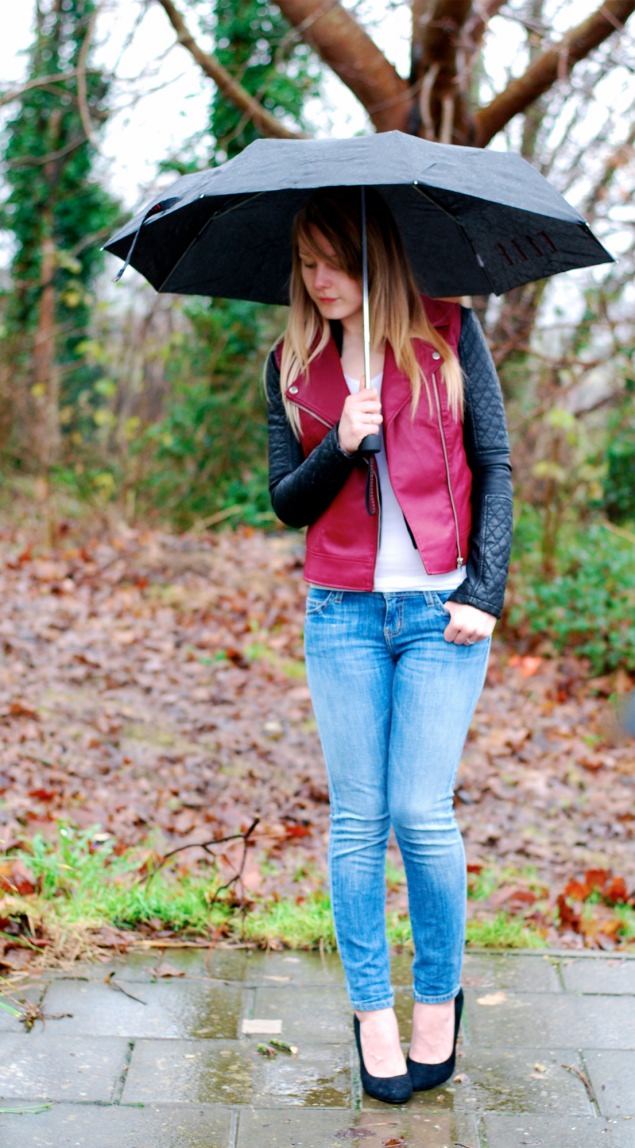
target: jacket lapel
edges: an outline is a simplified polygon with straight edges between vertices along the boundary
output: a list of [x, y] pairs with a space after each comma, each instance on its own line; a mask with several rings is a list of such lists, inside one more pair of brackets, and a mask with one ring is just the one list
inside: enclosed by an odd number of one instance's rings
[[335, 425], [340, 417], [344, 401], [349, 392], [343, 372], [340, 357], [334, 341], [331, 336], [323, 352], [310, 366], [308, 375], [299, 376], [286, 392], [288, 399], [330, 425]]

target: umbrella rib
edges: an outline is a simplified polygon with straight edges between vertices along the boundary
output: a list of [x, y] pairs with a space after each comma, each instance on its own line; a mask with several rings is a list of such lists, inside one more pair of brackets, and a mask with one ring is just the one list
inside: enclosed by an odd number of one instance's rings
[[[211, 214], [194, 237], [193, 237], [176, 262], [172, 266], [158, 289], [159, 292], [166, 290], [166, 285], [171, 277], [177, 270], [192, 248], [200, 239], [212, 222], [213, 220], [221, 218], [266, 193], [263, 191], [259, 191], [241, 200], [222, 211]], [[206, 198], [202, 194], [199, 198]]]
[[479, 266], [490, 284], [490, 288], [494, 294], [498, 294], [489, 275], [487, 267], [480, 254], [474, 246], [468, 232], [461, 220], [445, 209], [435, 198], [424, 191], [419, 183], [413, 183], [414, 190], [450, 219], [452, 223], [460, 227], [463, 234], [468, 244], [473, 252]]

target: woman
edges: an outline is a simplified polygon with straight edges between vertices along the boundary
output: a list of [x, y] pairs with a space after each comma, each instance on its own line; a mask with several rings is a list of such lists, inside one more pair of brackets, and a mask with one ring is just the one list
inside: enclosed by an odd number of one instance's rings
[[[285, 336], [269, 357], [267, 368], [270, 446], [270, 492], [275, 513], [289, 526], [307, 526], [305, 577], [309, 584], [305, 631], [307, 674], [328, 773], [331, 808], [329, 859], [332, 903], [338, 943], [352, 1005], [363, 1087], [370, 1096], [403, 1104], [415, 1090], [437, 1087], [452, 1075], [463, 999], [460, 987], [466, 900], [466, 870], [462, 839], [453, 814], [454, 781], [469, 724], [484, 681], [491, 634], [502, 608], [511, 534], [511, 472], [502, 398], [494, 367], [475, 316], [457, 303], [420, 297], [394, 220], [379, 194], [366, 191], [372, 386], [364, 388], [360, 206], [360, 189], [337, 188], [312, 194], [294, 224], [290, 314]], [[385, 925], [385, 855], [391, 824], [405, 864], [414, 947], [412, 1037], [407, 1063], [402, 1053], [393, 1003]], [[366, 435], [381, 433], [382, 452], [368, 458], [358, 449]]]

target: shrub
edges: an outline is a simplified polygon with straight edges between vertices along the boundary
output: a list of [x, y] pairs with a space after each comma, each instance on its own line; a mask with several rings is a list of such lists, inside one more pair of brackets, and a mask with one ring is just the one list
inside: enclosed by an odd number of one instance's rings
[[519, 637], [541, 643], [546, 652], [572, 652], [588, 658], [593, 672], [599, 674], [620, 668], [635, 673], [635, 537], [625, 530], [617, 532], [604, 522], [566, 524], [561, 531], [558, 543], [555, 575], [547, 579], [542, 571], [540, 545], [541, 530], [540, 515], [530, 507], [522, 504], [516, 529], [506, 616], [506, 624]]

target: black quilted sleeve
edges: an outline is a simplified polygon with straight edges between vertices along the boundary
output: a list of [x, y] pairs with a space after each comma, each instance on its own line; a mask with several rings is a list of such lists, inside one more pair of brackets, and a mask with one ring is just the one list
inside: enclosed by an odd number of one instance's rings
[[471, 310], [463, 309], [461, 334], [459, 344], [459, 357], [465, 378], [465, 406], [464, 439], [468, 462], [473, 474], [472, 523], [466, 579], [451, 596], [452, 600], [472, 605], [499, 618], [502, 611], [510, 557], [513, 521], [511, 465], [503, 399], [494, 364], [478, 320]]
[[339, 450], [336, 427], [331, 428], [322, 441], [305, 460], [301, 446], [287, 419], [281, 394], [279, 370], [272, 352], [266, 366], [266, 380], [269, 440], [269, 490], [273, 509], [282, 522], [289, 526], [303, 527], [311, 524], [325, 511], [344, 484], [356, 463], [355, 457], [349, 458]]

